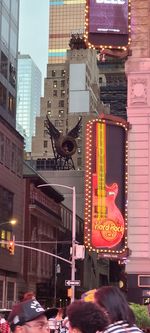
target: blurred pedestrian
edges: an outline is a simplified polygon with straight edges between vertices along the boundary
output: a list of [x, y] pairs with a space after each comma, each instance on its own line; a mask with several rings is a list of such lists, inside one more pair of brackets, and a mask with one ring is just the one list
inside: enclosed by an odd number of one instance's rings
[[29, 291], [25, 293], [24, 293], [23, 297], [23, 301], [34, 299], [36, 299], [35, 293], [33, 291]]
[[40, 304], [36, 299], [31, 299], [29, 300], [23, 301], [13, 306], [12, 310], [8, 317], [8, 321], [10, 325], [11, 331], [15, 333], [36, 333], [41, 332], [43, 333], [50, 332], [48, 319], [51, 314], [49, 310], [44, 310]]
[[67, 314], [69, 322], [69, 333], [98, 333], [102, 331], [107, 327], [109, 323], [109, 319], [107, 315], [103, 309], [99, 306], [97, 304], [90, 302], [85, 302], [82, 300], [78, 300], [69, 305], [67, 309]]
[[106, 310], [110, 319], [111, 323], [103, 333], [141, 333], [142, 331], [136, 326], [135, 322], [135, 318], [134, 314], [129, 305], [123, 293], [118, 287], [114, 286], [103, 286], [96, 291], [94, 296], [95, 302]]

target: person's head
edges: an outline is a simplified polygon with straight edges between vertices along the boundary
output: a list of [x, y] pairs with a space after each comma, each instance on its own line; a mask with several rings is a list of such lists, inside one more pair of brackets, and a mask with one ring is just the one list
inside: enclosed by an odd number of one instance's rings
[[101, 307], [94, 303], [90, 302], [85, 302], [82, 300], [78, 300], [69, 305], [67, 309], [67, 314], [69, 322], [69, 333], [96, 333], [96, 332], [104, 330], [107, 326], [109, 324], [108, 319], [105, 313]]
[[96, 303], [105, 309], [110, 317], [111, 323], [122, 320], [127, 321], [131, 327], [135, 322], [135, 318], [133, 312], [129, 306], [127, 301], [126, 298], [123, 293], [118, 287], [114, 286], [104, 286], [96, 290], [94, 297]]
[[26, 292], [23, 296], [23, 301], [34, 299], [36, 298], [35, 295], [36, 294], [32, 291], [28, 291], [30, 292]]
[[48, 318], [50, 317], [50, 313], [48, 309], [45, 311], [36, 299], [32, 299], [19, 303], [14, 306], [11, 312], [8, 317], [8, 321], [12, 332], [17, 333], [40, 333], [40, 332], [44, 333], [49, 332], [49, 327]]

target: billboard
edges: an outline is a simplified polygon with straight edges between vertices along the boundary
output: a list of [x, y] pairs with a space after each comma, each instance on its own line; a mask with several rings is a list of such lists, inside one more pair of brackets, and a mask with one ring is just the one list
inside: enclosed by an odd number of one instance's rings
[[129, 40], [130, 24], [129, 20], [130, 16], [129, 5], [128, 0], [88, 0], [86, 12], [86, 31], [88, 42], [92, 45], [99, 47], [107, 46], [120, 47], [124, 47], [128, 45]]
[[117, 121], [111, 120], [111, 116], [107, 117], [108, 119], [101, 118], [87, 122], [86, 135], [86, 159], [85, 182], [85, 223], [84, 236], [85, 246], [91, 250], [93, 250], [100, 254], [121, 256], [125, 254], [127, 250], [127, 153], [127, 137], [128, 123], [123, 120], [121, 121]]

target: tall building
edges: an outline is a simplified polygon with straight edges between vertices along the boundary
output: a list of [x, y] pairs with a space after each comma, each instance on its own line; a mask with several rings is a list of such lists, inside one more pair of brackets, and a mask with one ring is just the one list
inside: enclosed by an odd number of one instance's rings
[[16, 116], [16, 79], [17, 63], [18, 41], [18, 28], [19, 0], [16, 0], [12, 2], [9, 0], [1, 0], [0, 3], [0, 115], [4, 118], [15, 128]]
[[48, 62], [51, 63], [61, 63], [65, 61], [67, 54], [67, 50], [69, 47], [69, 41], [72, 34], [83, 34], [84, 30], [85, 14], [85, 6], [86, 0], [61, 0], [63, 1], [57, 0], [50, 0], [49, 3], [49, 39]]
[[31, 147], [32, 136], [35, 135], [35, 119], [40, 113], [40, 108], [41, 86], [41, 78], [42, 76], [40, 71], [32, 59], [29, 55], [23, 55], [19, 54], [18, 59], [18, 65], [17, 96], [17, 116], [16, 114], [17, 130], [24, 136], [25, 142], [25, 150], [30, 153]]
[[[19, 0], [0, 0], [0, 240], [0, 287], [1, 293], [0, 308], [10, 308], [15, 300], [16, 302], [16, 290], [18, 290], [18, 280], [21, 270], [21, 252], [15, 249], [15, 255], [10, 256], [8, 246], [3, 242], [12, 239], [14, 234], [15, 234], [16, 239], [21, 239], [22, 232], [23, 194], [22, 161], [23, 163], [23, 137], [15, 130], [16, 118], [16, 79], [17, 65], [18, 43], [19, 17]], [[17, 223], [14, 227], [9, 223], [12, 218], [15, 218]]]
[[[48, 64], [47, 69], [47, 78], [45, 79], [44, 92], [44, 96], [41, 100], [41, 110], [40, 117], [36, 117], [36, 133], [32, 141], [32, 151], [31, 155], [33, 160], [41, 160], [41, 164], [43, 164], [43, 159], [48, 159], [54, 157], [51, 142], [46, 125], [46, 115], [48, 115], [49, 119], [58, 130], [64, 134], [65, 134], [74, 127], [82, 115], [82, 127], [77, 142], [78, 147], [76, 153], [73, 157], [76, 170], [82, 170], [84, 167], [84, 128], [87, 120], [92, 117], [96, 117], [98, 113], [105, 112], [104, 106], [100, 103], [98, 77], [98, 69], [96, 59], [96, 51], [88, 49], [82, 49], [78, 50], [71, 50], [67, 52], [67, 62], [59, 64]], [[78, 80], [78, 75], [80, 72], [80, 80]]]

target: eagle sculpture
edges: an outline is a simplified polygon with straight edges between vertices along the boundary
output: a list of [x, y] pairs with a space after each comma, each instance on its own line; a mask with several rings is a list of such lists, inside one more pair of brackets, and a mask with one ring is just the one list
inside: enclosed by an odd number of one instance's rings
[[48, 116], [46, 116], [47, 123], [46, 124], [47, 129], [51, 139], [54, 153], [55, 156], [55, 149], [59, 156], [61, 156], [65, 158], [71, 158], [72, 155], [74, 155], [77, 149], [77, 144], [75, 139], [79, 136], [79, 130], [80, 132], [82, 118], [80, 118], [80, 119], [74, 128], [73, 128], [65, 135], [62, 133], [53, 125]]

